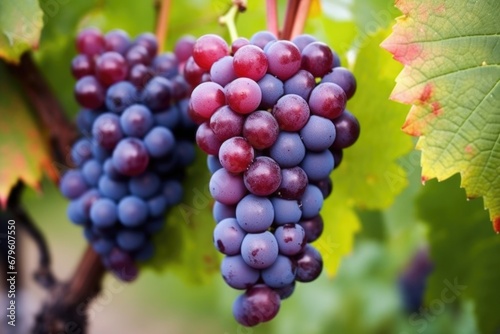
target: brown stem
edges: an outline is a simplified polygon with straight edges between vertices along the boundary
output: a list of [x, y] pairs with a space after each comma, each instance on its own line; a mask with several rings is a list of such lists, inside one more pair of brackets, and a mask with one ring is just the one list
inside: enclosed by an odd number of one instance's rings
[[266, 0], [266, 13], [267, 29], [276, 36], [278, 36], [279, 35], [277, 7], [277, 0]]
[[8, 65], [9, 70], [20, 83], [23, 90], [36, 111], [45, 129], [48, 129], [49, 133], [50, 141], [56, 161], [64, 161], [73, 142], [78, 137], [78, 133], [75, 127], [67, 118], [63, 108], [55, 96], [41, 72], [33, 60], [31, 55], [28, 51], [21, 58], [19, 65]]
[[156, 35], [158, 43], [158, 52], [161, 53], [164, 49], [165, 44], [167, 36], [168, 28], [169, 16], [171, 5], [171, 0], [159, 0], [157, 3], [157, 10], [156, 31]]
[[289, 40], [291, 35], [292, 30], [296, 16], [299, 5], [299, 4], [302, 0], [289, 0], [287, 6], [281, 38]]
[[292, 27], [290, 34], [289, 39], [292, 39], [298, 35], [303, 33], [304, 29], [308, 16], [310, 8], [312, 1], [310, 0], [301, 0], [298, 6], [298, 7]]

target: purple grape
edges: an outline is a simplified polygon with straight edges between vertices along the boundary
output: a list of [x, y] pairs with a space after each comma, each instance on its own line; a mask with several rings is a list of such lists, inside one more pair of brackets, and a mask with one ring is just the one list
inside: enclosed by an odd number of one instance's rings
[[86, 28], [78, 33], [76, 40], [76, 48], [80, 54], [81, 53], [90, 56], [98, 55], [104, 51], [105, 43], [102, 33], [96, 28]]
[[279, 131], [279, 127], [278, 123], [272, 114], [266, 111], [258, 110], [247, 116], [243, 125], [243, 135], [254, 148], [259, 150], [271, 147], [274, 144], [278, 137]]
[[344, 91], [348, 100], [354, 95], [357, 86], [355, 78], [353, 74], [347, 69], [343, 67], [334, 67], [331, 72], [327, 74], [322, 78], [321, 82], [330, 82], [339, 85]]
[[273, 41], [277, 41], [277, 37], [275, 35], [268, 31], [259, 31], [254, 34], [250, 39], [250, 43], [255, 45], [262, 49], [270, 42]]
[[284, 82], [284, 94], [295, 94], [301, 96], [304, 100], [308, 101], [311, 91], [315, 88], [316, 84], [314, 76], [310, 72], [303, 70], [299, 70], [296, 74]]
[[119, 52], [109, 51], [104, 53], [97, 59], [95, 72], [98, 79], [104, 86], [109, 86], [115, 83], [123, 80], [127, 77], [128, 71], [128, 67], [127, 63], [125, 59]]
[[196, 134], [196, 142], [199, 147], [206, 153], [212, 155], [218, 155], [219, 150], [222, 144], [222, 143], [217, 137], [211, 128], [208, 122], [203, 122], [198, 128]]
[[61, 192], [66, 198], [71, 199], [75, 199], [79, 197], [88, 190], [88, 186], [82, 173], [78, 170], [69, 170], [62, 176], [59, 187]]
[[155, 75], [164, 77], [168, 79], [173, 79], [178, 73], [178, 68], [179, 64], [177, 59], [173, 53], [168, 52], [156, 56], [153, 61], [152, 65], [152, 69]]
[[216, 226], [213, 233], [213, 241], [215, 246], [218, 251], [224, 254], [229, 255], [236, 255], [240, 253], [240, 249], [242, 241], [246, 233], [240, 226], [238, 222], [235, 218], [227, 218], [220, 221]]
[[175, 137], [171, 131], [167, 128], [159, 126], [156, 126], [148, 132], [144, 138], [144, 144], [147, 151], [151, 157], [159, 158], [164, 157], [171, 153], [174, 148], [176, 144]]
[[71, 65], [71, 69], [73, 76], [75, 79], [79, 79], [85, 76], [89, 75], [93, 75], [94, 73], [95, 66], [93, 61], [92, 58], [91, 58], [84, 54], [79, 54], [73, 58]]
[[152, 114], [150, 110], [144, 106], [139, 104], [134, 104], [125, 109], [120, 117], [120, 124], [124, 134], [131, 137], [136, 137], [141, 138], [153, 127], [154, 121]]
[[110, 86], [107, 91], [105, 103], [107, 108], [112, 111], [117, 113], [121, 113], [126, 108], [136, 102], [138, 98], [137, 93], [136, 87], [127, 81], [120, 81]]
[[298, 133], [290, 132], [281, 132], [278, 137], [276, 141], [270, 148], [269, 155], [278, 163], [281, 168], [288, 168], [297, 166], [301, 162], [305, 155], [305, 147]]
[[302, 52], [303, 49], [308, 45], [312, 43], [317, 41], [317, 40], [314, 36], [306, 34], [302, 34], [293, 38], [292, 41], [299, 49]]
[[342, 114], [333, 121], [337, 133], [336, 138], [330, 149], [335, 149], [335, 150], [347, 148], [356, 142], [359, 137], [360, 133], [360, 127], [359, 123], [357, 119], [353, 114], [346, 110]]
[[226, 85], [237, 78], [234, 70], [233, 63], [233, 56], [224, 56], [213, 64], [210, 70], [211, 81], [218, 84], [222, 86]]
[[114, 51], [124, 55], [129, 48], [131, 44], [130, 38], [127, 32], [123, 30], [119, 29], [115, 29], [108, 32], [104, 37], [104, 41], [105, 47], [103, 48], [107, 51]]
[[147, 32], [141, 34], [137, 36], [134, 42], [135, 45], [140, 45], [146, 48], [148, 55], [152, 58], [157, 55], [158, 49], [158, 43], [155, 35], [151, 33]]
[[263, 156], [261, 157], [257, 157], [244, 174], [244, 183], [247, 189], [253, 194], [259, 196], [267, 196], [275, 192], [281, 184], [281, 170], [278, 164], [273, 159]]
[[159, 111], [167, 108], [170, 106], [172, 94], [172, 85], [168, 79], [161, 77], [155, 76], [147, 83], [142, 92], [141, 97], [142, 102], [153, 112]]
[[265, 285], [260, 284], [252, 287], [243, 294], [238, 297], [233, 304], [233, 315], [240, 324], [251, 327], [263, 322], [271, 321], [278, 313], [280, 306], [280, 298], [277, 292]]
[[226, 140], [221, 146], [219, 150], [219, 159], [222, 166], [228, 171], [235, 174], [243, 172], [247, 169], [254, 159], [254, 151], [252, 147], [245, 138], [241, 137], [233, 137]]
[[262, 97], [262, 93], [258, 84], [254, 80], [247, 78], [238, 78], [233, 81], [225, 86], [226, 101], [230, 108], [236, 112], [243, 114], [248, 114], [256, 110], [260, 104]]
[[329, 47], [325, 43], [319, 42], [313, 42], [304, 47], [302, 51], [302, 64], [301, 62], [302, 69], [309, 71], [314, 77], [322, 77], [326, 74], [330, 72], [333, 66], [333, 53]]
[[318, 84], [312, 91], [309, 99], [309, 103], [311, 114], [317, 115], [332, 120], [340, 116], [345, 108], [346, 102], [346, 96], [343, 89], [338, 85], [328, 82]]
[[303, 228], [305, 232], [306, 239], [308, 243], [311, 243], [317, 240], [321, 235], [323, 231], [324, 224], [321, 215], [318, 215], [311, 218], [301, 220], [299, 223]]
[[306, 101], [301, 96], [293, 94], [288, 94], [279, 99], [273, 109], [272, 114], [276, 119], [281, 130], [293, 132], [302, 129], [309, 119], [310, 113], [309, 107]]
[[117, 115], [109, 113], [104, 113], [96, 119], [93, 125], [92, 130], [92, 135], [98, 144], [104, 148], [110, 150], [114, 149], [118, 142], [123, 138], [123, 134], [122, 130], [120, 126], [120, 119]]
[[323, 266], [323, 262], [320, 253], [311, 245], [307, 244], [304, 249], [304, 251], [296, 256], [297, 270], [296, 276], [296, 280], [300, 282], [309, 282], [315, 280], [321, 273]]
[[240, 227], [247, 232], [252, 233], [264, 232], [270, 227], [273, 222], [274, 216], [274, 210], [273, 205], [269, 199], [249, 194], [242, 198], [236, 207], [236, 220]]
[[317, 152], [325, 150], [329, 148], [333, 143], [335, 139], [336, 135], [336, 130], [334, 125], [331, 120], [315, 115], [311, 115], [305, 126], [301, 129], [300, 134], [305, 146], [308, 150]]
[[135, 176], [144, 172], [148, 166], [149, 158], [146, 148], [142, 142], [135, 138], [125, 138], [120, 141], [113, 152], [112, 161], [113, 161], [113, 165], [119, 173], [129, 176]]
[[238, 203], [246, 194], [247, 190], [243, 181], [243, 177], [239, 175], [235, 175], [230, 173], [223, 168], [216, 171], [211, 177], [209, 184], [210, 193], [215, 200], [227, 205], [234, 205]]
[[276, 239], [272, 233], [267, 231], [259, 233], [249, 233], [244, 238], [241, 247], [241, 254], [244, 261], [253, 268], [258, 269], [264, 269], [270, 267], [275, 262], [278, 255], [278, 245]]
[[314, 217], [318, 215], [323, 204], [323, 197], [321, 192], [318, 187], [313, 185], [309, 184], [306, 189], [301, 199], [302, 207], [302, 219], [308, 219]]
[[245, 263], [240, 255], [233, 256], [226, 256], [222, 261], [220, 270], [223, 278], [226, 283], [230, 286], [235, 289], [244, 289], [251, 288], [258, 280], [260, 275], [259, 271], [249, 266]]
[[274, 234], [279, 246], [279, 252], [282, 254], [291, 256], [299, 253], [303, 250], [307, 243], [306, 233], [302, 226], [298, 224], [285, 224], [287, 225], [280, 226], [276, 229]]
[[[214, 133], [218, 140], [222, 142], [232, 137], [241, 136], [245, 119], [244, 116], [231, 110], [228, 106], [222, 106], [211, 116], [210, 121], [210, 127]], [[254, 114], [253, 112], [249, 117]]]
[[133, 260], [130, 254], [124, 251], [117, 248], [114, 248], [108, 255], [105, 259], [104, 263], [109, 270], [120, 279], [124, 281], [128, 282], [132, 281], [137, 278], [138, 273], [138, 269]]
[[269, 61], [268, 73], [277, 76], [280, 80], [285, 81], [297, 73], [301, 65], [301, 55], [299, 49], [290, 41], [281, 40], [271, 44], [266, 53]]
[[257, 46], [253, 45], [247, 45], [242, 47], [234, 54], [233, 65], [235, 74], [239, 77], [246, 77], [251, 79], [255, 81], [259, 80], [265, 75], [268, 68], [268, 60], [265, 54], [262, 49]]
[[74, 91], [75, 98], [80, 105], [85, 108], [93, 109], [97, 109], [101, 108], [104, 104], [105, 98], [105, 90], [101, 83], [92, 75], [87, 75], [80, 78], [77, 82], [75, 86]]
[[277, 192], [279, 196], [285, 199], [292, 199], [297, 200], [301, 198], [307, 186], [308, 180], [307, 175], [302, 168], [297, 166], [290, 168], [283, 168], [281, 171], [282, 180]]

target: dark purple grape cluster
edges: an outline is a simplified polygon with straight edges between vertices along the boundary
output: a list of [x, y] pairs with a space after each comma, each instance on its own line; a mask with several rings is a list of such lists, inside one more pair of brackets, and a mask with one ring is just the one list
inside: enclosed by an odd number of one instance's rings
[[77, 116], [77, 125], [84, 136], [72, 146], [71, 159], [76, 168], [67, 171], [61, 179], [60, 188], [63, 195], [71, 200], [67, 211], [71, 222], [84, 227], [85, 236], [110, 270], [123, 280], [133, 280], [138, 274], [137, 263], [152, 258], [154, 251], [151, 236], [162, 228], [166, 211], [181, 201], [183, 193], [181, 182], [185, 168], [193, 162], [195, 157], [194, 139], [197, 126], [188, 115], [190, 86], [179, 72], [191, 53], [195, 42], [194, 38], [186, 37], [179, 40], [173, 53], [158, 53], [158, 44], [155, 36], [149, 33], [141, 34], [133, 40], [123, 30], [114, 30], [104, 34], [93, 28], [81, 30], [76, 40], [77, 55], [72, 61], [71, 70], [77, 80], [74, 90], [76, 99], [83, 108]]
[[358, 121], [346, 108], [346, 102], [356, 91], [356, 81], [351, 72], [340, 65], [339, 57], [325, 44], [308, 35], [300, 35], [291, 41], [278, 39], [270, 32], [258, 32], [249, 40], [240, 37], [229, 46], [221, 37], [214, 35], [201, 36], [195, 43], [192, 56], [186, 61], [185, 72], [186, 80], [194, 86], [189, 107], [189, 114], [199, 126], [196, 135], [197, 145], [208, 154], [208, 166], [212, 174], [209, 187], [214, 200], [213, 215], [217, 223], [213, 235], [214, 245], [225, 257], [221, 265], [221, 273], [226, 283], [233, 288], [247, 291], [234, 302], [233, 313], [237, 321], [246, 326], [252, 326], [272, 319], [278, 312], [281, 300], [291, 295], [297, 282], [311, 282], [320, 275], [323, 265], [321, 254], [311, 245], [323, 232], [323, 221], [320, 214], [324, 199], [332, 192], [331, 171], [341, 163], [342, 150], [356, 142], [360, 130]]

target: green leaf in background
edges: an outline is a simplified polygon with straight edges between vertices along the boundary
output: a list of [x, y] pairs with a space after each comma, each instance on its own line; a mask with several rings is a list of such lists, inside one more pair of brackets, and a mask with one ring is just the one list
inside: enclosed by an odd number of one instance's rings
[[11, 189], [19, 180], [28, 186], [38, 189], [40, 180], [44, 172], [56, 180], [58, 174], [52, 162], [46, 139], [40, 130], [30, 111], [30, 107], [26, 102], [14, 80], [8, 73], [6, 67], [0, 61], [0, 177], [0, 205], [5, 207]]
[[347, 107], [358, 119], [361, 125], [361, 136], [355, 144], [345, 150], [343, 160], [338, 169], [333, 172], [334, 190], [332, 194], [325, 202], [322, 214], [325, 221], [325, 232], [321, 239], [334, 242], [329, 247], [320, 248], [336, 250], [327, 252], [322, 251], [323, 257], [330, 259], [324, 263], [329, 275], [334, 275], [340, 262], [340, 258], [351, 251], [354, 235], [359, 229], [359, 222], [354, 212], [354, 208], [373, 209], [387, 208], [407, 185], [407, 173], [397, 164], [397, 159], [408, 153], [412, 147], [411, 139], [401, 132], [398, 125], [402, 122], [406, 111], [404, 107], [386, 99], [392, 88], [394, 78], [402, 67], [393, 61], [378, 45], [389, 34], [388, 30], [382, 30], [361, 47], [353, 73], [357, 80], [357, 91], [352, 100], [348, 102]]
[[153, 237], [156, 249], [154, 258], [144, 265], [160, 270], [168, 266], [168, 270], [173, 270], [188, 281], [199, 283], [206, 281], [211, 275], [219, 270], [219, 255], [214, 246], [212, 240], [213, 230], [215, 223], [212, 216], [211, 209], [213, 202], [208, 189], [210, 174], [206, 164], [206, 155], [198, 150], [195, 164], [189, 168], [183, 184], [184, 190], [184, 199], [181, 204], [173, 208], [167, 216], [167, 220], [165, 228]]
[[479, 201], [463, 202], [463, 190], [459, 189], [459, 176], [454, 176], [450, 180], [440, 183], [434, 181], [428, 182], [416, 202], [418, 215], [424, 220], [429, 227], [428, 236], [431, 248], [431, 257], [434, 264], [434, 270], [429, 279], [426, 298], [429, 310], [439, 304], [446, 308], [452, 308], [454, 303], [458, 303], [463, 297], [470, 298], [475, 302], [475, 312], [478, 320], [478, 324], [483, 333], [497, 333], [500, 329], [500, 319], [498, 315], [498, 302], [500, 298], [500, 291], [497, 287], [500, 280], [500, 257], [500, 240], [496, 235], [492, 235], [488, 225], [480, 224], [489, 218]]
[[416, 147], [422, 151], [422, 180], [434, 179], [443, 180], [457, 173], [461, 175], [461, 187], [465, 188], [468, 198], [484, 196], [484, 206], [490, 210], [490, 218], [494, 223], [495, 230], [500, 233], [500, 84], [500, 7], [497, 0], [465, 1], [448, 1], [426, 0], [421, 2], [409, 1], [398, 1], [397, 5], [404, 15], [397, 20], [393, 34], [381, 45], [393, 54], [395, 59], [404, 64], [405, 68], [398, 77], [391, 98], [400, 102], [413, 105], [403, 127], [405, 132], [414, 136], [421, 136]]
[[0, 57], [10, 62], [18, 63], [21, 55], [24, 52], [38, 47], [40, 35], [43, 25], [43, 13], [40, 8], [37, 0], [8, 1], [0, 1]]

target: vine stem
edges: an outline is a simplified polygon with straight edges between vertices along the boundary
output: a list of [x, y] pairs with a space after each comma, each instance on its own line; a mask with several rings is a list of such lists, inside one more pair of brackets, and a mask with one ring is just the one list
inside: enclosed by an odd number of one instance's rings
[[171, 0], [159, 0], [157, 3], [157, 10], [156, 31], [156, 35], [158, 43], [158, 52], [161, 53], [165, 49], [165, 45], [167, 38], [168, 28], [169, 16], [171, 5]]
[[227, 13], [219, 18], [219, 23], [226, 26], [228, 29], [232, 43], [233, 42], [238, 38], [238, 35], [236, 27], [236, 17], [239, 11], [240, 11], [240, 7], [237, 3], [233, 3], [233, 4]]
[[304, 29], [309, 13], [312, 2], [312, 0], [301, 0], [298, 5], [297, 12], [296, 10], [294, 22], [291, 29], [289, 37], [290, 40], [299, 35], [303, 33]]
[[267, 29], [276, 36], [279, 36], [278, 19], [277, 8], [277, 0], [266, 0], [266, 13]]
[[289, 40], [290, 38], [293, 27], [296, 17], [299, 5], [301, 1], [302, 0], [289, 0], [287, 4], [287, 8], [286, 10], [282, 34], [279, 38]]

